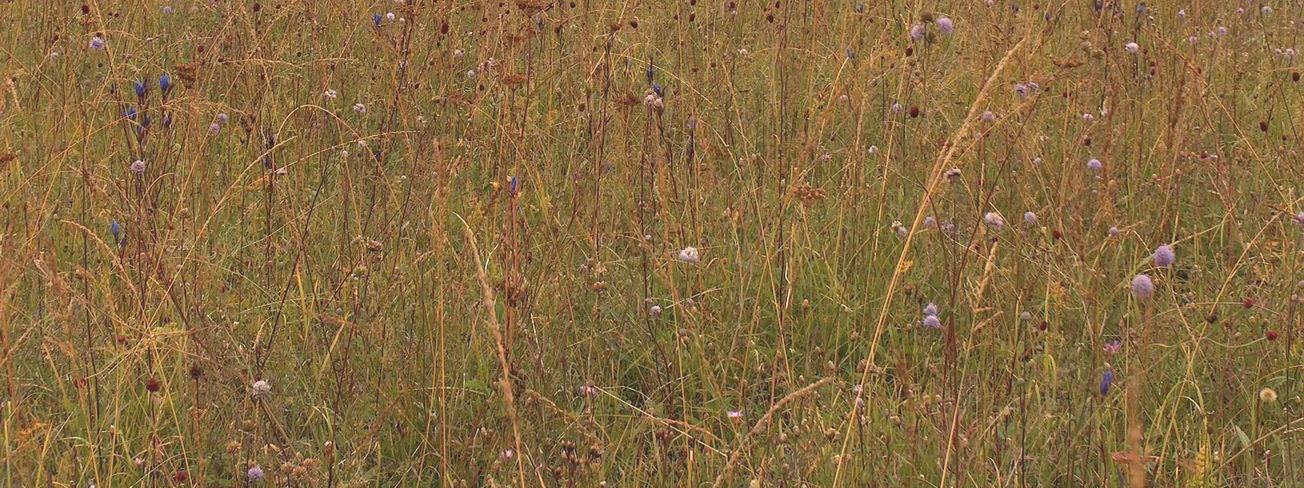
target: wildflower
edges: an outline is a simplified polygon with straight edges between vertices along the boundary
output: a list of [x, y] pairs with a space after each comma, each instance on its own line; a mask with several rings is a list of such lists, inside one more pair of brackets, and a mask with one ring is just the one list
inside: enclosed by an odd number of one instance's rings
[[476, 77], [477, 73], [475, 69], [469, 69], [466, 73], [466, 77], [469, 79], [473, 79]]
[[1027, 97], [1028, 92], [1028, 85], [1021, 83], [1019, 83], [1014, 86], [1015, 93], [1021, 98]]
[[922, 40], [925, 36], [926, 32], [926, 25], [921, 23], [917, 23], [912, 26], [909, 33], [910, 37], [914, 41], [918, 41]]
[[1032, 320], [1032, 314], [1029, 312], [1025, 311], [1020, 313], [1020, 320], [1026, 322]]
[[1100, 383], [1100, 394], [1103, 396], [1107, 395], [1112, 384], [1114, 380], [1114, 373], [1112, 369], [1106, 369], [1102, 376]]
[[328, 89], [322, 94], [326, 98], [332, 100], [336, 99], [338, 95], [337, 91], [333, 89]]
[[1175, 254], [1172, 248], [1168, 245], [1164, 244], [1155, 249], [1153, 253], [1153, 259], [1155, 266], [1163, 268], [1171, 266], [1175, 260]]
[[1300, 211], [1292, 218], [1297, 225], [1304, 226], [1304, 211]]
[[961, 175], [961, 170], [958, 168], [951, 168], [944, 173], [944, 176], [949, 180], [953, 182], [957, 180]]
[[1089, 170], [1096, 171], [1100, 171], [1103, 167], [1103, 163], [1099, 159], [1093, 158], [1087, 162], [1087, 166]]
[[1128, 53], [1136, 54], [1139, 50], [1139, 45], [1134, 42], [1130, 42], [1125, 44], [1125, 48]]
[[1032, 211], [1025, 211], [1024, 218], [1026, 224], [1031, 225], [1036, 225], [1038, 221], [1037, 215]]
[[1279, 333], [1274, 330], [1268, 330], [1265, 334], [1265, 338], [1270, 342], [1276, 341], [1279, 337]]
[[996, 115], [992, 111], [988, 110], [981, 115], [982, 121], [987, 122], [992, 122], [996, 120]]
[[934, 216], [926, 216], [923, 222], [925, 228], [929, 228], [936, 229], [938, 226], [938, 222]]
[[1094, 121], [1094, 115], [1090, 113], [1083, 113], [1082, 116], [1082, 120], [1089, 123], [1093, 121]]
[[923, 308], [922, 312], [924, 316], [937, 316], [939, 312], [939, 307], [934, 303], [930, 302]]
[[1143, 300], [1150, 298], [1154, 292], [1154, 285], [1152, 280], [1147, 274], [1139, 274], [1131, 281], [1131, 293], [1137, 298]]
[[1224, 26], [1221, 26], [1217, 27], [1217, 35], [1220, 36], [1226, 36], [1228, 32], [1228, 29]]
[[110, 231], [116, 242], [120, 238], [121, 232], [121, 227], [119, 222], [116, 219], [112, 219], [110, 225]]
[[368, 111], [365, 105], [361, 103], [355, 103], [352, 108], [354, 112], [360, 115], [364, 114]]
[[1116, 238], [1121, 234], [1121, 230], [1118, 227], [1114, 226], [1108, 230], [1108, 235], [1112, 238]]
[[1198, 36], [1192, 35], [1187, 38], [1189, 44], [1196, 44], [1198, 40]]
[[658, 83], [652, 82], [650, 87], [653, 92], [659, 97], [664, 97], [664, 88]]
[[129, 171], [134, 174], [139, 176], [145, 172], [146, 168], [146, 163], [142, 160], [135, 160], [129, 167]]
[[257, 465], [249, 468], [246, 473], [246, 478], [249, 483], [253, 484], [258, 483], [263, 480], [265, 474], [261, 467]]
[[662, 307], [658, 305], [652, 305], [649, 310], [649, 314], [653, 317], [659, 317], [662, 313]]
[[1120, 352], [1122, 345], [1121, 341], [1117, 340], [1112, 340], [1104, 344], [1103, 351], [1108, 355], [1114, 355]]
[[1272, 403], [1276, 401], [1278, 397], [1276, 391], [1268, 387], [1264, 387], [1259, 393], [1259, 398], [1262, 402], [1267, 403]]
[[904, 110], [903, 109], [902, 105], [898, 102], [894, 102], [891, 106], [890, 110], [894, 113], [900, 113]]
[[1271, 14], [1274, 10], [1270, 7], [1272, 6], [1265, 5], [1263, 6], [1262, 6], [1260, 11], [1263, 15], [1267, 15]]
[[264, 398], [269, 395], [271, 388], [270, 384], [266, 381], [261, 379], [256, 381], [252, 385], [252, 396], [255, 398]]
[[372, 18], [374, 26], [378, 28], [381, 26], [383, 18], [380, 14], [376, 13], [377, 14], [373, 14]]
[[1186, 19], [1186, 13], [1185, 9], [1181, 9], [1177, 12], [1177, 16], [1182, 19]]
[[224, 124], [228, 123], [229, 119], [229, 118], [228, 114], [224, 113], [218, 113], [216, 117], [218, 123]]
[[598, 392], [597, 388], [590, 383], [587, 383], [583, 385], [582, 384], [579, 390], [582, 396], [589, 397], [595, 396]]
[[731, 410], [726, 413], [726, 417], [731, 420], [736, 421], [740, 421], [742, 418], [742, 414], [741, 410]]
[[511, 459], [513, 458], [515, 453], [513, 449], [508, 448], [508, 449], [503, 450], [500, 455], [505, 459]]
[[146, 385], [146, 390], [151, 393], [156, 393], [160, 391], [161, 387], [160, 381], [156, 378], [151, 377], [147, 380]]
[[142, 81], [138, 80], [134, 82], [134, 91], [138, 98], [143, 98], [146, 94], [147, 90], [147, 86]]
[[455, 59], [460, 59], [464, 57], [464, 51], [461, 49], [455, 49], [452, 54]]
[[909, 230], [899, 221], [894, 221], [892, 224], [892, 228], [899, 238], [904, 239], [908, 236]]
[[221, 126], [217, 123], [215, 122], [210, 124], [209, 129], [208, 127], [210, 134], [211, 134], [215, 135], [219, 133], [221, 129]]
[[846, 47], [846, 55], [847, 59], [855, 59], [855, 54], [852, 48], [848, 47], [847, 49]]
[[89, 43], [89, 48], [93, 50], [100, 51], [104, 50], [106, 46], [105, 40], [99, 35], [94, 35]]
[[170, 5], [166, 5], [162, 7], [162, 13], [165, 15], [170, 15], [174, 12], [174, 8]]
[[392, 12], [387, 12], [385, 16], [386, 20], [392, 22], [394, 21], [396, 17], [394, 13]]
[[954, 24], [952, 20], [948, 17], [943, 16], [936, 20], [936, 24], [941, 32], [945, 35], [952, 35], [954, 28]]
[[922, 321], [923, 326], [933, 329], [940, 329], [942, 326], [940, 320], [936, 315], [930, 315], [925, 317]]
[[[877, 155], [879, 151], [879, 148], [875, 145], [871, 145], [868, 149], [868, 154], [871, 156]], [[1304, 213], [1301, 213], [1301, 216], [1304, 216]], [[1304, 223], [1304, 221], [1301, 222]]]
[[700, 257], [698, 249], [692, 246], [688, 246], [679, 251], [678, 258], [680, 261], [692, 264], [696, 264], [700, 261]]
[[987, 212], [983, 218], [984, 222], [995, 230], [999, 231], [1004, 227], [1005, 223], [1004, 219], [997, 212]]
[[1033, 158], [1032, 163], [1035, 165], [1040, 165], [1044, 162], [1042, 158], [1038, 156]]
[[171, 79], [169, 74], [163, 72], [159, 79], [159, 84], [161, 92], [165, 95], [169, 93], [172, 87]]

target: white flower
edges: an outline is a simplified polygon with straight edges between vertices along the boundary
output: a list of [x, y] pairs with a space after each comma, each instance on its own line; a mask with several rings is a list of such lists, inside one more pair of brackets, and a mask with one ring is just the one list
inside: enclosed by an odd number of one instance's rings
[[1134, 42], [1130, 42], [1125, 45], [1126, 52], [1131, 53], [1137, 53], [1139, 50], [1139, 45]]
[[359, 114], [364, 114], [368, 111], [365, 105], [361, 103], [356, 103], [352, 106], [354, 111]]
[[332, 100], [337, 98], [338, 94], [336, 90], [332, 89], [327, 89], [324, 93], [323, 95], [327, 98]]
[[271, 387], [267, 381], [263, 380], [257, 380], [252, 385], [252, 396], [255, 398], [264, 398], [270, 393]]
[[700, 262], [700, 255], [698, 249], [692, 246], [688, 246], [679, 251], [678, 255], [678, 259], [683, 262], [694, 264]]

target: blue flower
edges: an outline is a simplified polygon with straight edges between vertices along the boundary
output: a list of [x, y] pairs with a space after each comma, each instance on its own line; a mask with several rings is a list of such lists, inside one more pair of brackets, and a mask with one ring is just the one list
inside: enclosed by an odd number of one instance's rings
[[654, 77], [655, 73], [653, 64], [651, 58], [649, 58], [647, 67], [646, 72], [646, 77], [649, 84], [653, 84]]
[[659, 84], [654, 81], [651, 85], [652, 90], [655, 92], [658, 97], [664, 96], [663, 87]]
[[1102, 396], [1107, 395], [1112, 384], [1114, 380], [1114, 372], [1110, 369], [1106, 369], [1102, 376], [1100, 384], [1100, 393]]
[[121, 228], [120, 224], [116, 219], [112, 219], [110, 225], [110, 231], [112, 236], [114, 237], [115, 241], [119, 239], [121, 234]]
[[146, 85], [141, 81], [138, 80], [134, 82], [134, 91], [138, 97], [144, 97], [146, 93], [147, 89]]
[[162, 92], [166, 95], [170, 90], [172, 86], [170, 77], [167, 73], [163, 73], [159, 78], [159, 85]]
[[124, 116], [129, 119], [134, 120], [136, 119], [137, 113], [136, 109], [134, 107], [130, 107], [124, 112]]
[[515, 176], [510, 177], [510, 191], [512, 194], [516, 194], [518, 189], [518, 185], [519, 179]]
[[373, 14], [372, 20], [376, 28], [381, 26], [383, 17], [380, 14], [376, 13], [378, 14]]

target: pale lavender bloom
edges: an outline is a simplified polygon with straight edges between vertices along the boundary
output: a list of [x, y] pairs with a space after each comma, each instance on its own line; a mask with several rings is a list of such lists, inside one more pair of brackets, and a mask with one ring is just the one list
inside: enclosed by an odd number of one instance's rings
[[700, 262], [700, 255], [698, 249], [692, 246], [687, 246], [678, 253], [678, 259], [683, 262], [693, 264]]
[[1272, 6], [1265, 5], [1261, 7], [1261, 12], [1263, 15], [1267, 15], [1271, 14], [1274, 10], [1270, 7]]
[[104, 39], [100, 35], [96, 35], [92, 37], [89, 43], [89, 48], [95, 50], [100, 51], [105, 49], [106, 43]]
[[260, 466], [255, 465], [247, 470], [246, 475], [248, 482], [252, 484], [261, 482], [265, 476], [264, 472]]
[[930, 302], [923, 308], [922, 312], [924, 316], [937, 316], [939, 312], [939, 307], [934, 303]]
[[1164, 244], [1155, 249], [1153, 253], [1153, 259], [1155, 266], [1163, 268], [1170, 267], [1175, 261], [1176, 257], [1172, 248], [1168, 245]]
[[986, 224], [998, 231], [1003, 229], [1005, 222], [1002, 216], [995, 212], [987, 212], [983, 219]]
[[1014, 86], [1015, 93], [1021, 98], [1026, 97], [1029, 89], [1027, 85], [1022, 83], [1019, 83]]
[[1147, 274], [1137, 274], [1130, 284], [1131, 292], [1136, 298], [1144, 300], [1150, 298], [1154, 292], [1154, 285], [1152, 280]]
[[926, 327], [933, 329], [939, 329], [942, 325], [939, 318], [934, 315], [930, 315], [923, 318], [922, 324]]
[[338, 94], [337, 90], [332, 89], [328, 89], [322, 94], [325, 98], [333, 100], [337, 98]]
[[1217, 28], [1217, 35], [1219, 36], [1223, 36], [1227, 35], [1228, 31], [1228, 29], [1224, 26], [1220, 26], [1218, 27]]
[[1177, 13], [1177, 17], [1184, 19], [1186, 18], [1186, 13], [1185, 9], [1180, 9]]
[[1100, 171], [1103, 167], [1103, 163], [1099, 160], [1094, 157], [1087, 162], [1087, 166], [1089, 170], [1096, 171]]
[[961, 175], [961, 170], [958, 168], [953, 168], [949, 170], [943, 175], [948, 179], [953, 182], [957, 180]]
[[1108, 342], [1103, 346], [1103, 350], [1106, 354], [1110, 355], [1114, 355], [1120, 352], [1122, 347], [1122, 343], [1118, 340], [1113, 340]]
[[226, 112], [216, 114], [216, 119], [218, 123], [225, 124], [229, 122], [229, 116]]
[[1031, 225], [1036, 225], [1038, 222], [1038, 218], [1036, 214], [1032, 211], [1025, 211], [1024, 218], [1026, 224]]
[[917, 23], [912, 26], [909, 34], [911, 39], [915, 41], [920, 41], [925, 37], [926, 33], [926, 25], [921, 23]]
[[734, 421], [741, 421], [742, 417], [742, 413], [741, 410], [731, 410], [726, 413], [727, 418]]
[[894, 102], [891, 106], [890, 110], [894, 113], [901, 113], [903, 109], [902, 105], [898, 102]]
[[926, 228], [932, 228], [934, 229], [938, 227], [938, 223], [935, 217], [931, 216], [926, 216], [923, 223]]
[[270, 394], [271, 386], [266, 380], [257, 380], [252, 385], [252, 396], [255, 398], [264, 398]]
[[134, 174], [139, 175], [143, 174], [146, 169], [146, 163], [142, 160], [135, 160], [129, 167], [129, 171]]
[[943, 34], [948, 36], [952, 34], [954, 29], [954, 24], [952, 20], [948, 17], [943, 16], [937, 19], [936, 23], [939, 29]]
[[1295, 223], [1299, 225], [1304, 226], [1304, 211], [1301, 211], [1295, 215], [1293, 219]]
[[217, 123], [215, 122], [210, 124], [209, 129], [210, 133], [215, 135], [219, 133], [221, 129], [221, 126]]
[[1199, 36], [1192, 35], [1188, 37], [1188, 43], [1193, 45], [1197, 43], [1199, 38], [1197, 37]]
[[1139, 50], [1139, 45], [1134, 42], [1130, 42], [1125, 45], [1126, 52], [1136, 54]]
[[1042, 158], [1038, 156], [1033, 159], [1032, 162], [1035, 165], [1040, 165], [1044, 162]]
[[654, 305], [650, 307], [649, 312], [652, 317], [659, 317], [662, 313], [662, 307], [658, 305]]
[[353, 110], [357, 113], [361, 115], [366, 113], [367, 109], [365, 105], [361, 103], [356, 103], [353, 106]]
[[992, 111], [988, 110], [981, 115], [981, 119], [985, 122], [992, 122], [996, 120], [996, 115]]
[[868, 149], [868, 154], [871, 156], [877, 155], [879, 151], [879, 148], [875, 145], [871, 145]]
[[1118, 227], [1114, 226], [1108, 230], [1108, 235], [1112, 238], [1116, 238], [1121, 234], [1121, 230]]
[[1091, 122], [1094, 121], [1094, 115], [1090, 113], [1083, 113], [1082, 116], [1083, 121], [1087, 122]]

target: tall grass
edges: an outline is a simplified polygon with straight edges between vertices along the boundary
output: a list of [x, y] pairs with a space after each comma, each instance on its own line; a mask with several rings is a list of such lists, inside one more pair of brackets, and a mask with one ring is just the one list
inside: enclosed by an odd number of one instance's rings
[[[814, 2], [519, 0], [341, 2], [44, 2], [17, 0], [1, 9], [0, 170], [1, 486], [1293, 486], [1304, 484], [1304, 341], [1304, 210], [1298, 5], [1288, 2]], [[1152, 255], [1164, 243], [1176, 252], [1172, 265]], [[1152, 280], [1153, 294], [1132, 285], [1142, 273]]]

